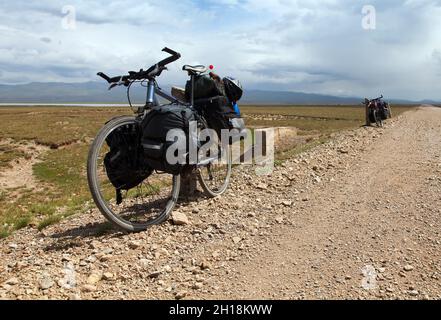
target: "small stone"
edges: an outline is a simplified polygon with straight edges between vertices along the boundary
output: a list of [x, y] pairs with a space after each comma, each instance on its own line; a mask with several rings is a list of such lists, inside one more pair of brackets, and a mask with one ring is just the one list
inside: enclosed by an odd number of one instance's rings
[[188, 293], [186, 292], [188, 291], [179, 291], [181, 292], [177, 292], [175, 296], [175, 299], [180, 300], [186, 297]]
[[276, 222], [280, 224], [282, 224], [284, 220], [285, 219], [281, 216], [279, 216], [275, 218]]
[[267, 190], [268, 186], [267, 185], [263, 183], [259, 183], [257, 186], [257, 189], [263, 190]]
[[192, 289], [197, 290], [198, 290], [202, 289], [203, 285], [201, 282], [199, 282], [195, 283], [192, 287]]
[[353, 278], [351, 276], [347, 275], [345, 276], [345, 280], [350, 280]]
[[147, 276], [150, 278], [158, 278], [160, 276], [161, 272], [162, 271], [156, 271], [151, 273]]
[[74, 293], [70, 295], [69, 296], [69, 300], [81, 300], [81, 295], [78, 293]]
[[86, 259], [86, 261], [90, 263], [94, 263], [97, 259], [95, 256], [91, 255], [92, 256], [88, 256]]
[[87, 279], [87, 283], [91, 285], [94, 285], [98, 283], [103, 278], [103, 274], [102, 273], [98, 271], [95, 271], [91, 273]]
[[293, 202], [291, 201], [283, 201], [282, 203], [283, 205], [288, 207], [292, 206]]
[[70, 255], [66, 254], [63, 254], [62, 257], [61, 261], [64, 262], [66, 261], [67, 262], [71, 261], [71, 259]]
[[192, 211], [192, 213], [199, 213], [200, 212], [199, 208], [193, 208]]
[[411, 265], [407, 265], [403, 267], [404, 271], [408, 272], [413, 270], [415, 268]]
[[187, 217], [184, 213], [177, 211], [176, 211], [172, 213], [172, 218], [173, 224], [178, 225], [185, 225], [189, 224], [189, 221]]
[[50, 288], [54, 285], [54, 282], [50, 277], [46, 276], [41, 279], [39, 284], [41, 289], [44, 290], [46, 290]]
[[9, 292], [13, 287], [12, 286], [7, 284], [3, 284], [2, 287], [6, 292]]
[[314, 177], [313, 181], [316, 183], [320, 183], [321, 182], [321, 178], [317, 176], [315, 177]]
[[109, 272], [105, 272], [104, 274], [103, 272], [103, 276], [102, 278], [107, 281], [115, 279], [114, 278], [114, 274]]
[[172, 267], [170, 265], [166, 265], [163, 267], [163, 271], [167, 273], [171, 272], [172, 271]]
[[204, 260], [200, 265], [200, 268], [203, 270], [210, 269], [212, 268], [211, 264]]
[[18, 247], [19, 246], [15, 243], [11, 243], [7, 246], [11, 249], [17, 249]]
[[235, 244], [239, 243], [241, 240], [241, 238], [239, 237], [233, 237], [232, 240]]
[[92, 292], [96, 291], [97, 288], [95, 288], [97, 287], [91, 284], [86, 284], [82, 286], [82, 291], [87, 292]]
[[14, 278], [11, 278], [5, 281], [5, 284], [13, 286], [13, 285], [17, 285], [19, 282], [19, 281], [16, 277], [12, 277]]
[[412, 290], [408, 292], [410, 294], [408, 295], [414, 296], [418, 296], [419, 294], [420, 293], [416, 290]]
[[144, 268], [148, 268], [151, 263], [151, 260], [147, 259], [140, 259], [139, 261], [140, 265]]
[[96, 240], [92, 241], [90, 244], [90, 247], [93, 249], [99, 249], [101, 245], [102, 244], [98, 241], [94, 241]]
[[130, 249], [136, 249], [140, 247], [141, 247], [142, 243], [139, 241], [133, 240], [135, 241], [130, 241], [128, 245]]
[[112, 255], [106, 255], [102, 256], [99, 260], [102, 262], [105, 262], [110, 260], [112, 257]]

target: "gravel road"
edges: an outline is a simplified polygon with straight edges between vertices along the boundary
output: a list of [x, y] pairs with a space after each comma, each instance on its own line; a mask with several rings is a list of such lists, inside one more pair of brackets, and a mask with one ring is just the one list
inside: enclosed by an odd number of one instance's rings
[[231, 188], [224, 196], [214, 199], [201, 198], [196, 201], [182, 204], [175, 210], [188, 218], [188, 224], [174, 225], [171, 221], [138, 234], [126, 234], [107, 228], [103, 217], [95, 210], [69, 218], [40, 232], [32, 228], [25, 228], [0, 241], [0, 298], [8, 299], [313, 299], [441, 299], [441, 293], [441, 218], [441, 109], [429, 106], [423, 106], [387, 122], [384, 128], [361, 128], [335, 134], [332, 140], [283, 163], [269, 176], [256, 176], [252, 167], [240, 167], [234, 173]]

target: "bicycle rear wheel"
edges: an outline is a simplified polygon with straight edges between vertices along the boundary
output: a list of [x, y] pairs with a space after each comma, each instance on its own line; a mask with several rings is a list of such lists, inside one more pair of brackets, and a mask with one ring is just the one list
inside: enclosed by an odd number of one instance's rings
[[110, 149], [106, 141], [110, 134], [120, 127], [136, 125], [136, 119], [132, 116], [123, 116], [111, 120], [100, 130], [93, 143], [89, 152], [87, 167], [87, 172], [89, 187], [95, 203], [103, 215], [111, 222], [115, 225], [127, 231], [132, 232], [146, 230], [149, 226], [160, 223], [166, 220], [176, 203], [178, 198], [180, 187], [180, 175], [160, 174], [152, 170], [150, 175], [136, 186], [128, 190], [122, 190], [120, 200], [107, 174], [104, 159]]
[[198, 179], [203, 189], [207, 196], [212, 197], [216, 197], [222, 195], [227, 189], [229, 185], [231, 175], [232, 167], [232, 157], [231, 146], [222, 147], [221, 143], [219, 141], [218, 148], [219, 153], [217, 159], [208, 163], [207, 165], [201, 166], [198, 169]]

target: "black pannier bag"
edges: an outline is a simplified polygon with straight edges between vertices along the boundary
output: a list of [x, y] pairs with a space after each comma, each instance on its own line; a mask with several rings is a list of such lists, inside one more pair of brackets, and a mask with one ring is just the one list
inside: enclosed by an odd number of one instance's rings
[[104, 163], [107, 175], [110, 181], [116, 190], [116, 200], [118, 205], [122, 202], [121, 190], [128, 190], [137, 186], [151, 174], [152, 170], [144, 160], [143, 150], [140, 142], [141, 136], [141, 131], [138, 123], [133, 123], [116, 128], [105, 140], [111, 150], [104, 156]]
[[380, 102], [379, 105], [379, 110], [381, 119], [384, 120], [388, 119], [388, 111], [387, 104], [384, 102]]
[[[200, 75], [194, 75], [194, 99], [201, 99], [213, 97], [221, 95], [224, 96], [225, 92], [224, 85], [222, 81], [218, 81], [205, 74]], [[188, 80], [186, 84], [185, 90], [185, 94], [188, 101], [190, 101], [191, 97], [191, 84], [192, 86], [191, 80]]]
[[[237, 129], [236, 133], [239, 135], [241, 134], [245, 137], [244, 132], [245, 128], [245, 124], [243, 120], [240, 115], [236, 114], [233, 104], [224, 96], [217, 96], [212, 98], [195, 100], [195, 108], [198, 112], [202, 114], [207, 121], [209, 128], [214, 129], [218, 135], [218, 138], [221, 139], [221, 130], [224, 129], [232, 130], [233, 129]], [[233, 139], [230, 139], [231, 144]]]
[[172, 164], [168, 162], [166, 157], [167, 149], [176, 142], [166, 140], [169, 130], [176, 129], [180, 129], [185, 135], [185, 139], [181, 139], [182, 145], [176, 145], [178, 150], [182, 150], [181, 155], [187, 153], [190, 138], [195, 138], [189, 136], [189, 126], [191, 121], [196, 121], [196, 117], [193, 111], [187, 107], [179, 105], [167, 105], [152, 109], [145, 117], [142, 122], [142, 145], [144, 152], [145, 160], [153, 169], [172, 174], [180, 174], [188, 159], [181, 159], [180, 163]]
[[372, 108], [370, 108], [369, 111], [369, 120], [371, 123], [375, 123], [376, 121], [374, 113], [374, 109]]

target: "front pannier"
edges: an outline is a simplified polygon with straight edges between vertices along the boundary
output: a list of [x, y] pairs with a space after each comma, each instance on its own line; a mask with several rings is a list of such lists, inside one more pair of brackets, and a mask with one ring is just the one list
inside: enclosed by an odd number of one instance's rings
[[122, 202], [121, 190], [128, 190], [137, 186], [152, 173], [152, 170], [144, 160], [143, 150], [140, 143], [141, 135], [141, 131], [138, 123], [133, 123], [116, 128], [105, 140], [111, 150], [104, 156], [104, 163], [107, 175], [110, 181], [116, 190], [116, 199], [118, 204]]
[[[185, 166], [187, 158], [179, 159], [178, 163], [170, 163], [167, 159], [167, 151], [170, 146], [174, 145], [175, 151], [174, 156], [182, 155], [186, 156], [187, 154], [189, 139], [194, 137], [189, 137], [189, 126], [191, 121], [196, 121], [196, 117], [193, 111], [187, 107], [179, 105], [167, 105], [152, 109], [145, 117], [142, 122], [143, 133], [142, 138], [142, 145], [144, 152], [145, 159], [149, 166], [156, 170], [173, 174], [179, 174]], [[181, 133], [181, 139], [173, 141], [167, 141], [167, 133], [174, 129]]]

